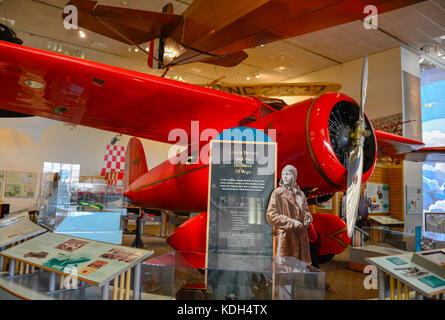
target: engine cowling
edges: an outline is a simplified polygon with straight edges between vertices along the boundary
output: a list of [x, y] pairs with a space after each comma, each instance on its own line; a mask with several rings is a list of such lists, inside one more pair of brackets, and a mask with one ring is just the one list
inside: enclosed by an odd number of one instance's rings
[[[260, 121], [263, 125], [273, 118], [277, 132], [278, 152], [278, 177], [285, 165], [290, 164], [296, 167], [298, 171], [297, 181], [300, 187], [314, 190], [309, 196], [317, 196], [336, 192], [340, 190], [345, 190], [347, 186], [347, 172], [346, 168], [349, 154], [353, 147], [351, 134], [354, 130], [359, 114], [359, 106], [352, 98], [340, 93], [328, 93], [314, 99], [309, 99], [287, 107], [279, 112], [266, 117]], [[364, 152], [364, 162], [363, 183], [367, 180], [372, 173], [376, 163], [377, 149], [376, 139], [371, 123], [365, 114], [366, 130], [371, 134], [365, 139]]]

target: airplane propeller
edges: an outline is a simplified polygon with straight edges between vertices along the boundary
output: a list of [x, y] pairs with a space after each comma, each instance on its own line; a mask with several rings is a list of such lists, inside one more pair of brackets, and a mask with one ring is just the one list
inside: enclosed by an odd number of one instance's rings
[[351, 237], [353, 232], [357, 216], [359, 202], [360, 196], [363, 171], [363, 158], [364, 150], [363, 152], [365, 137], [370, 134], [365, 129], [366, 127], [364, 113], [364, 107], [366, 99], [368, 75], [368, 56], [366, 55], [363, 63], [361, 87], [361, 98], [359, 119], [358, 120], [354, 132], [351, 134], [353, 139], [354, 149], [351, 151], [347, 165], [348, 176], [347, 179], [346, 204], [346, 215], [348, 236]]

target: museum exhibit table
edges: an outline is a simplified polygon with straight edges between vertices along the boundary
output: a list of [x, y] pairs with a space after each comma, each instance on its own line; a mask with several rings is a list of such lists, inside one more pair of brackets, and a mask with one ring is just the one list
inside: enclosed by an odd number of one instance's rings
[[376, 240], [378, 242], [383, 243], [385, 242], [384, 235], [384, 231], [382, 230], [388, 230], [391, 228], [403, 228], [404, 226], [404, 222], [391, 216], [386, 216], [370, 215], [368, 218], [371, 224], [371, 229], [372, 235], [371, 233], [372, 238]]
[[[26, 240], [38, 235], [46, 232], [47, 230], [30, 221], [28, 217], [28, 211], [24, 211], [13, 214], [11, 214], [4, 218], [0, 220], [0, 253], [9, 247], [13, 247]], [[8, 260], [1, 256], [0, 257], [0, 272], [4, 272], [7, 264], [8, 264]]]
[[111, 297], [116, 300], [140, 299], [141, 262], [145, 260], [155, 252], [133, 248], [48, 232], [1, 252], [0, 255], [9, 259], [9, 271], [0, 274], [0, 288], [23, 299], [100, 299], [107, 300]]
[[[389, 277], [390, 289], [390, 300], [394, 300], [409, 299], [411, 290], [414, 290], [416, 299], [423, 299], [423, 297], [438, 299], [445, 299], [445, 249], [435, 249], [426, 251], [389, 256], [365, 258], [366, 261], [377, 267], [378, 275], [379, 299], [382, 300], [386, 299], [385, 277]], [[396, 286], [397, 288], [397, 296], [396, 293]], [[404, 298], [402, 296], [403, 292]]]
[[321, 300], [325, 298], [325, 273], [303, 262], [292, 257], [281, 257], [273, 258], [269, 256], [240, 255], [226, 254], [209, 254], [207, 268], [205, 268], [205, 255], [200, 253], [175, 251], [144, 261], [142, 279], [145, 296], [150, 299], [167, 299], [190, 300], [211, 299], [215, 300], [236, 299], [259, 300]]

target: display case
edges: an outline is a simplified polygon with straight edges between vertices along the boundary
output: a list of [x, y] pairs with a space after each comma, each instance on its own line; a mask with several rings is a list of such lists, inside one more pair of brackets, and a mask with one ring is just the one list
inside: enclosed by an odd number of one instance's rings
[[172, 252], [148, 260], [143, 263], [143, 268], [141, 289], [145, 297], [152, 299], [169, 299], [188, 300], [192, 299], [233, 300], [241, 299], [246, 300], [284, 300], [297, 299], [320, 300], [325, 298], [325, 273], [307, 264], [292, 257], [277, 257], [219, 254], [209, 254], [207, 268], [196, 266], [204, 266], [205, 262], [204, 254], [188, 252]]
[[117, 244], [121, 244], [122, 238], [121, 218], [126, 214], [125, 209], [123, 209], [123, 187], [101, 184], [69, 182], [61, 182], [47, 181], [40, 198], [39, 207], [39, 218], [38, 223], [46, 227], [52, 231], [58, 233]]

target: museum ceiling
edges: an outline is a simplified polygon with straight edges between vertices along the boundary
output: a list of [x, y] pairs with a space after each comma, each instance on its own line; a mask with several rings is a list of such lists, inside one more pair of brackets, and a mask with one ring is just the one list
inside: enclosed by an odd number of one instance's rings
[[[168, 77], [180, 77], [190, 83], [206, 83], [225, 75], [225, 82], [246, 82], [249, 76], [251, 82], [285, 82], [308, 73], [329, 67], [401, 45], [400, 40], [417, 49], [425, 45], [442, 41], [442, 47], [445, 47], [445, 0], [430, 0], [379, 15], [379, 28], [383, 30], [365, 30], [362, 21], [356, 21], [285, 40], [246, 50], [250, 56], [236, 67], [228, 68], [199, 63], [176, 66], [170, 70]], [[62, 11], [68, 0], [3, 0], [0, 17], [3, 22], [7, 19], [25, 45], [45, 50], [54, 51], [103, 63], [157, 75], [162, 73], [158, 70], [152, 70], [147, 67], [145, 53], [135, 51], [136, 48], [85, 30], [86, 37], [82, 40], [77, 30], [67, 30], [63, 28]], [[173, 3], [175, 13], [181, 14], [193, 0], [105, 0], [99, 2], [103, 4], [146, 10], [158, 11], [169, 2]], [[259, 74], [259, 78], [254, 77]]]

